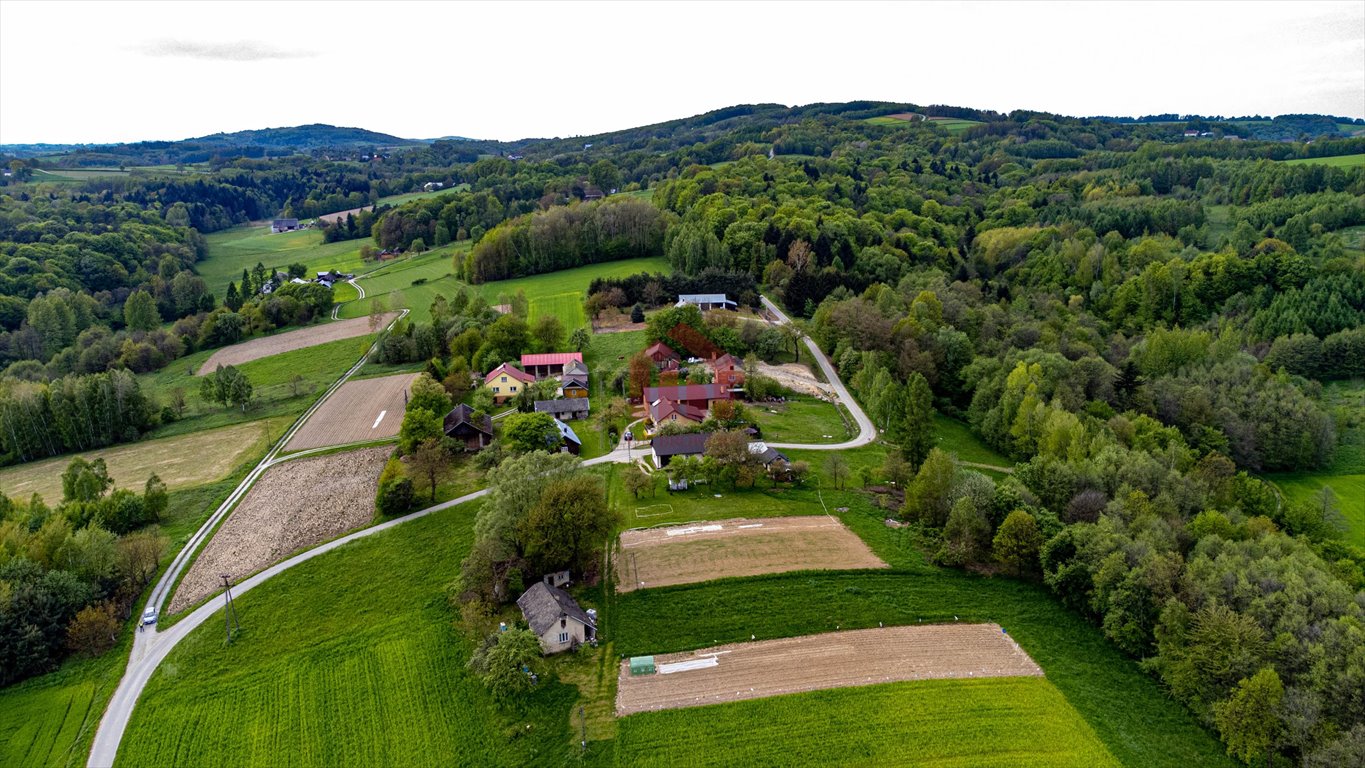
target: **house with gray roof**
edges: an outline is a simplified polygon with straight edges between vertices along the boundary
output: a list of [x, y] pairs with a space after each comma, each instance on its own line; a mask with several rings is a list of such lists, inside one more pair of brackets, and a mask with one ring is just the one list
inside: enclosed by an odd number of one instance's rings
[[704, 311], [716, 309], [738, 310], [737, 302], [729, 300], [726, 294], [680, 294], [675, 306], [680, 307], [692, 304]]
[[585, 611], [563, 590], [540, 581], [534, 584], [517, 599], [517, 604], [531, 629], [539, 638], [544, 653], [552, 654], [576, 648], [580, 645], [594, 640], [596, 631], [595, 620]]
[[534, 412], [548, 413], [558, 419], [565, 421], [588, 418], [590, 409], [590, 402], [588, 398], [575, 397], [555, 400], [540, 400], [534, 401]]

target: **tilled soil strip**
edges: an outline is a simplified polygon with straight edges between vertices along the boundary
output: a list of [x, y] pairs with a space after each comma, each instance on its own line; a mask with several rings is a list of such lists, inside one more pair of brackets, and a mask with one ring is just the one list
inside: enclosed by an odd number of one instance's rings
[[1042, 676], [1042, 670], [997, 624], [946, 624], [854, 630], [749, 643], [738, 643], [690, 652], [654, 655], [656, 667], [670, 672], [631, 676], [628, 658], [620, 665], [616, 711], [618, 717], [646, 711], [707, 705], [815, 690], [914, 680], [1018, 676]]
[[291, 451], [392, 437], [398, 434], [407, 400], [405, 394], [419, 374], [400, 374], [391, 376], [349, 381], [333, 392], [294, 435], [286, 446], [286, 450]]

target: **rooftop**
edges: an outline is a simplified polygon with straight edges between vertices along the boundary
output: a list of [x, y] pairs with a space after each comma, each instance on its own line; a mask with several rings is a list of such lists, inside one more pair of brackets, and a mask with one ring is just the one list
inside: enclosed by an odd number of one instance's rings
[[550, 586], [541, 581], [535, 583], [517, 599], [517, 603], [532, 630], [539, 636], [554, 627], [562, 618], [572, 618], [585, 625], [595, 628], [595, 623], [566, 592], [558, 588]]
[[698, 455], [704, 453], [706, 442], [710, 435], [706, 433], [690, 433], [688, 434], [659, 436], [654, 438], [651, 443], [652, 449], [657, 456]]
[[556, 400], [538, 400], [534, 402], [534, 411], [555, 414], [581, 412], [589, 412], [589, 398], [567, 398]]
[[582, 352], [556, 352], [555, 353], [525, 354], [521, 355], [521, 363], [523, 368], [534, 366], [557, 365], [565, 365], [573, 360], [582, 364]]

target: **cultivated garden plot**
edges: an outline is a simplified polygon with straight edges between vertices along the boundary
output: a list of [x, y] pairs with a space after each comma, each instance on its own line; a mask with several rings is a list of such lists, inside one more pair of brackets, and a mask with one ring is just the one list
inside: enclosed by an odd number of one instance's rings
[[[214, 372], [219, 365], [236, 365], [282, 353], [343, 339], [367, 335], [373, 332], [368, 317], [337, 321], [254, 339], [222, 348], [209, 357], [199, 369], [196, 375], [204, 375]], [[385, 326], [398, 314], [391, 312], [384, 315], [380, 328]]]
[[228, 574], [234, 582], [303, 549], [365, 525], [373, 519], [378, 476], [392, 449], [387, 445], [282, 463], [264, 474], [205, 547], [179, 585], [168, 609], [174, 614], [192, 606], [221, 588], [221, 574]]
[[617, 716], [656, 710], [698, 706], [816, 690], [915, 680], [1033, 676], [1044, 674], [1034, 661], [996, 624], [946, 624], [856, 630], [749, 643], [730, 644], [689, 652], [653, 656], [656, 674], [631, 675], [629, 659], [620, 664], [616, 711]]
[[888, 567], [859, 537], [836, 519], [826, 516], [796, 516], [779, 518], [739, 519], [627, 531], [620, 535], [620, 554], [617, 561], [618, 591], [627, 592], [636, 589], [706, 581], [720, 578], [806, 570], [838, 570]]
[[292, 437], [285, 447], [288, 452], [392, 437], [398, 434], [411, 384], [418, 374], [399, 374], [378, 378], [348, 381], [329, 396]]

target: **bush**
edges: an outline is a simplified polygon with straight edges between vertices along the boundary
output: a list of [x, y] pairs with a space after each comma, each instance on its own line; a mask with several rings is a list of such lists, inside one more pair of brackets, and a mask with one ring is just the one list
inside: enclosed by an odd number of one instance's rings
[[67, 645], [73, 652], [90, 656], [98, 656], [111, 649], [117, 640], [119, 628], [115, 607], [112, 602], [105, 601], [98, 604], [89, 605], [79, 611], [67, 628]]
[[376, 499], [376, 509], [381, 515], [390, 517], [403, 514], [411, 507], [414, 497], [414, 490], [411, 478], [402, 477], [380, 484]]

